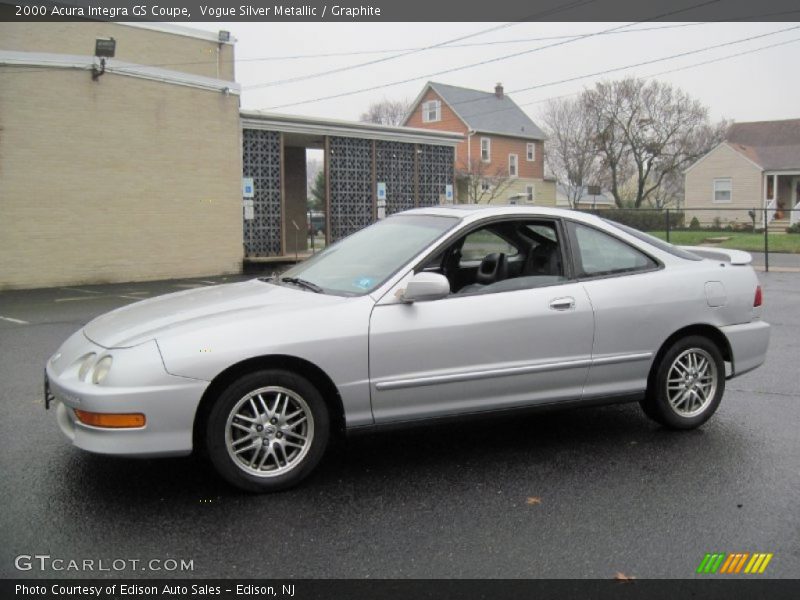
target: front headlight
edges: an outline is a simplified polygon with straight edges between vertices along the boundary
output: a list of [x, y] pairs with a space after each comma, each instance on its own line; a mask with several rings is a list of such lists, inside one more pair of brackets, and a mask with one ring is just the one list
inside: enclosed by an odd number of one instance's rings
[[111, 368], [113, 360], [111, 356], [107, 355], [98, 361], [94, 369], [92, 377], [92, 382], [95, 384], [100, 384], [107, 376]]
[[78, 373], [78, 377], [80, 381], [85, 381], [88, 374], [92, 366], [97, 355], [93, 352], [90, 352], [82, 357], [80, 360], [80, 365]]

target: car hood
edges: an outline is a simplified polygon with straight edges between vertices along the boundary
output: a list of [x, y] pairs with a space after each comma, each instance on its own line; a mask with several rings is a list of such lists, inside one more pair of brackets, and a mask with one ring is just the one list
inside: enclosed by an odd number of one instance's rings
[[127, 305], [100, 316], [85, 325], [84, 333], [92, 342], [107, 348], [121, 348], [130, 347], [168, 333], [172, 329], [185, 326], [202, 327], [205, 323], [219, 319], [246, 318], [250, 315], [262, 315], [266, 309], [271, 316], [280, 316], [303, 309], [339, 303], [347, 299], [342, 297], [315, 293], [294, 288], [276, 285], [255, 279], [245, 282], [205, 287], [161, 296]]

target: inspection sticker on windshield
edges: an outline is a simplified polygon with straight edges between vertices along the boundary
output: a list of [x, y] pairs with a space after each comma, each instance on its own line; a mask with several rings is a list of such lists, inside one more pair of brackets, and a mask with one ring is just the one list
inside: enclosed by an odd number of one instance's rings
[[367, 289], [371, 287], [374, 279], [367, 277], [363, 277], [355, 280], [354, 285], [362, 289]]

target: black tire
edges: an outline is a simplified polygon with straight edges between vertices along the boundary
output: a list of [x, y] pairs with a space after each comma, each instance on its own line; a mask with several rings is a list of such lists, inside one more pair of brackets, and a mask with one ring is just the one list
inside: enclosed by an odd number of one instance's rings
[[[665, 427], [684, 430], [698, 427], [707, 421], [716, 411], [724, 393], [725, 385], [725, 364], [719, 348], [710, 339], [700, 336], [689, 336], [678, 340], [662, 355], [651, 376], [645, 397], [640, 403], [646, 415]], [[691, 367], [693, 356], [696, 368]]]
[[252, 492], [270, 492], [284, 490], [297, 484], [310, 474], [323, 457], [330, 437], [330, 419], [327, 405], [314, 385], [300, 375], [281, 369], [259, 371], [242, 376], [221, 393], [208, 415], [205, 440], [209, 457], [217, 472], [228, 482], [241, 489]]

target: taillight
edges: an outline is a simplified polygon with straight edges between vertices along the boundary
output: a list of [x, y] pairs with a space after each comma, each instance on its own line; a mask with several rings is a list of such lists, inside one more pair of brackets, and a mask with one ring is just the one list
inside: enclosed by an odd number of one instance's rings
[[763, 299], [762, 289], [760, 285], [758, 285], [755, 292], [753, 307], [759, 307], [762, 305]]

